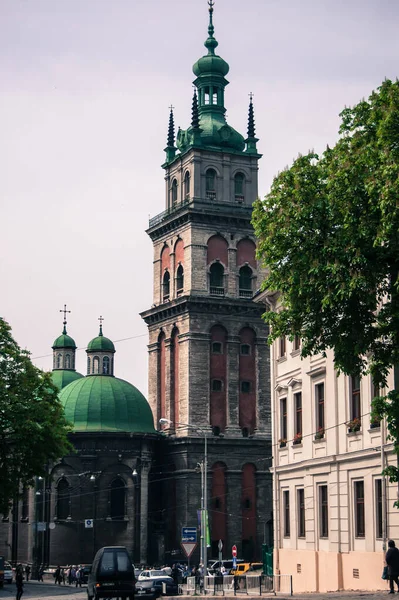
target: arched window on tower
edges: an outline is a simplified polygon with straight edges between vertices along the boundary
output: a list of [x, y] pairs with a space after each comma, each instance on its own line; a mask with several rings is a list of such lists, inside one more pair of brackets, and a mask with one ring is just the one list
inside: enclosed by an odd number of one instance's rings
[[126, 489], [125, 484], [122, 479], [118, 478], [111, 483], [110, 496], [110, 518], [117, 520], [123, 520], [125, 516], [126, 493]]
[[239, 271], [239, 296], [245, 298], [251, 298], [253, 294], [252, 289], [252, 269], [248, 265], [242, 266]]
[[211, 200], [215, 200], [216, 198], [216, 171], [213, 169], [208, 169], [206, 172], [206, 198]]
[[183, 293], [184, 283], [184, 270], [182, 265], [179, 265], [177, 269], [176, 276], [176, 290], [177, 296], [181, 295]]
[[90, 375], [91, 373], [91, 360], [89, 356], [87, 358], [87, 375]]
[[63, 368], [62, 367], [62, 354], [60, 353], [58, 353], [57, 356], [56, 368], [59, 369]]
[[70, 517], [71, 502], [70, 501], [70, 487], [66, 479], [62, 478], [57, 484], [56, 499], [56, 515], [58, 520], [64, 520]]
[[235, 200], [238, 202], [243, 202], [245, 198], [244, 189], [245, 178], [243, 174], [241, 173], [237, 173], [234, 178], [234, 192]]
[[70, 369], [71, 367], [71, 357], [69, 353], [65, 355], [65, 369]]
[[188, 171], [186, 171], [184, 179], [184, 197], [185, 201], [188, 201], [190, 198], [190, 172]]
[[105, 375], [109, 375], [110, 373], [110, 360], [108, 356], [104, 356], [103, 358], [102, 373]]
[[170, 275], [168, 271], [167, 270], [164, 274], [163, 279], [163, 301], [165, 301], [169, 300], [170, 294]]
[[99, 365], [100, 363], [98, 355], [97, 357], [96, 355], [93, 359], [93, 374], [99, 374]]
[[172, 183], [172, 206], [174, 206], [177, 204], [178, 190], [178, 186], [177, 181], [175, 178]]
[[224, 285], [224, 268], [222, 264], [218, 262], [214, 262], [210, 267], [210, 294], [215, 295], [223, 296], [225, 292]]

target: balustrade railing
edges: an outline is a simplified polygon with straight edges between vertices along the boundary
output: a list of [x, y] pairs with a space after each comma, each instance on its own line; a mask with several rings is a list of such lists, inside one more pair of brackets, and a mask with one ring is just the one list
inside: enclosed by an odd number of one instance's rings
[[210, 208], [214, 211], [224, 212], [230, 210], [236, 214], [238, 213], [245, 214], [251, 214], [252, 210], [252, 206], [243, 203], [222, 201], [216, 201], [216, 195], [215, 197], [199, 198], [189, 198], [180, 203], [177, 203], [159, 214], [149, 219], [149, 229], [159, 224], [171, 215], [177, 215], [188, 208], [193, 209], [206, 211]]

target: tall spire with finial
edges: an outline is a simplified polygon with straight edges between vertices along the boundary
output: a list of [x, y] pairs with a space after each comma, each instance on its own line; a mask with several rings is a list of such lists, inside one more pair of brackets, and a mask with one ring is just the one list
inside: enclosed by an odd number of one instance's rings
[[208, 50], [208, 54], [215, 55], [215, 49], [218, 45], [217, 41], [214, 37], [213, 12], [214, 0], [208, 0], [209, 10], [209, 18], [208, 33], [208, 37], [204, 44]]
[[170, 147], [174, 147], [175, 137], [175, 130], [174, 119], [173, 108], [174, 108], [171, 104], [170, 108], [169, 125], [168, 129], [167, 146]]
[[171, 104], [170, 108], [169, 123], [168, 129], [167, 144], [165, 149], [166, 155], [166, 161], [169, 162], [174, 159], [176, 153], [175, 140], [175, 129], [173, 109], [174, 108]]
[[249, 153], [257, 153], [256, 144], [258, 140], [255, 135], [255, 122], [254, 115], [253, 98], [253, 94], [251, 91], [249, 95], [250, 99], [248, 114], [248, 120], [247, 139], [245, 140], [247, 145], [246, 152]]
[[198, 101], [197, 97], [196, 88], [194, 88], [194, 91], [192, 103], [192, 116], [191, 125], [193, 129], [198, 129], [199, 127], [199, 120], [198, 105]]

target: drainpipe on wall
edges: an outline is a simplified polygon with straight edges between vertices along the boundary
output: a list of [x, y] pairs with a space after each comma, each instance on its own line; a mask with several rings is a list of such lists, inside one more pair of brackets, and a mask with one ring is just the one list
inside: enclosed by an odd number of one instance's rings
[[[385, 554], [387, 546], [387, 538], [388, 526], [387, 517], [388, 513], [387, 508], [386, 478], [387, 476], [382, 475], [381, 489], [382, 495], [382, 531], [383, 543], [382, 545], [383, 557], [385, 561]], [[381, 473], [385, 468], [385, 454], [386, 432], [386, 421], [384, 417], [381, 427]]]
[[274, 470], [273, 485], [274, 511], [275, 534], [274, 537], [275, 541], [274, 545], [275, 555], [275, 573], [280, 574], [279, 558], [280, 538], [280, 508], [279, 485], [279, 480], [277, 472], [278, 462], [278, 451], [276, 442], [278, 427], [277, 419], [276, 396], [275, 388], [276, 374], [275, 345], [276, 341], [271, 345], [272, 385], [271, 393], [272, 395], [272, 437], [273, 461]]
[[338, 589], [343, 589], [343, 573], [342, 564], [341, 531], [341, 513], [340, 480], [340, 463], [337, 459], [340, 454], [340, 431], [338, 426], [339, 420], [339, 404], [338, 381], [339, 377], [336, 371], [335, 374], [334, 388], [335, 404], [335, 440], [336, 446], [335, 451], [335, 455], [337, 474], [337, 513], [338, 529], [337, 534], [338, 545], [337, 549], [338, 557]]

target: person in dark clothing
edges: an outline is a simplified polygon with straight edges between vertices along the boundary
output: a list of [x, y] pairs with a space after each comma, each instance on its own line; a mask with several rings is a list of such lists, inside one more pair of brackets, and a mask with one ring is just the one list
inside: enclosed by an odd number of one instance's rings
[[389, 540], [388, 545], [388, 550], [386, 554], [385, 558], [388, 568], [389, 579], [390, 585], [390, 593], [394, 593], [394, 583], [396, 583], [399, 593], [399, 552], [398, 548], [396, 548], [394, 540]]
[[23, 574], [22, 565], [18, 565], [16, 572], [15, 580], [17, 592], [16, 593], [16, 600], [20, 600], [24, 590], [23, 589]]

